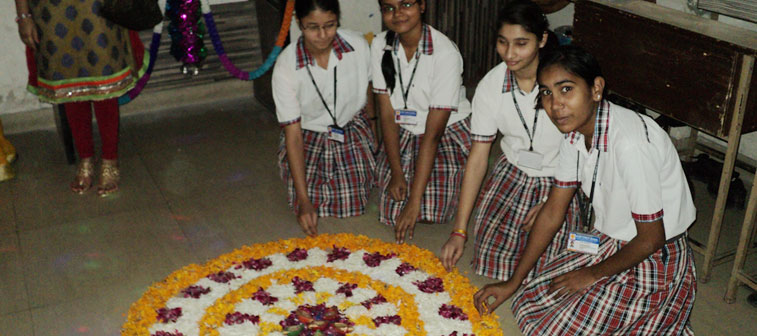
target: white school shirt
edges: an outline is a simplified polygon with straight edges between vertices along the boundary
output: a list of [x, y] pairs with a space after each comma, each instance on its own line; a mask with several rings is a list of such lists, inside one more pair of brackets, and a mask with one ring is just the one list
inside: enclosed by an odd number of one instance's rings
[[[580, 183], [583, 192], [589, 196], [597, 157], [601, 151], [593, 203], [595, 227], [598, 231], [615, 239], [626, 241], [633, 239], [637, 233], [634, 221], [649, 222], [663, 219], [666, 240], [672, 238], [686, 231], [696, 218], [696, 211], [686, 179], [676, 150], [668, 136], [654, 121], [647, 117], [603, 100], [597, 112], [594, 135], [590, 152], [586, 150], [583, 135], [576, 131], [566, 135], [560, 150], [560, 161], [556, 176], [556, 186], [574, 188]], [[579, 160], [577, 177], [577, 159]]]
[[408, 61], [398, 35], [393, 46], [386, 46], [386, 31], [379, 34], [374, 38], [371, 48], [372, 58], [373, 90], [375, 94], [390, 94], [381, 70], [382, 59], [386, 48], [391, 51], [394, 65], [397, 72], [395, 76], [395, 87], [390, 97], [393, 109], [403, 109], [405, 105], [399, 78], [401, 72], [403, 82], [406, 90], [416, 64], [418, 65], [408, 96], [407, 109], [417, 111], [417, 125], [399, 125], [416, 135], [425, 133], [426, 120], [430, 109], [436, 109], [452, 111], [447, 126], [454, 124], [468, 117], [471, 112], [470, 102], [466, 99], [466, 90], [462, 84], [463, 62], [462, 57], [456, 45], [443, 34], [428, 25], [423, 24], [422, 34], [416, 55]]
[[[554, 176], [558, 163], [558, 153], [564, 136], [551, 121], [543, 109], [535, 110], [536, 100], [539, 90], [536, 84], [530, 93], [522, 92], [518, 85], [513, 74], [503, 62], [491, 70], [487, 74], [479, 83], [472, 102], [471, 133], [473, 141], [490, 143], [494, 141], [498, 130], [503, 134], [500, 144], [502, 151], [510, 163], [514, 165], [529, 176], [536, 177]], [[539, 170], [523, 166], [518, 164], [519, 152], [529, 150], [530, 140], [513, 101], [513, 93], [518, 103], [528, 130], [533, 136], [533, 150], [543, 156], [542, 166]], [[533, 127], [535, 114], [538, 113], [535, 132]]]
[[317, 92], [308, 73], [308, 66], [329, 109], [334, 113], [334, 67], [337, 67], [337, 101], [336, 116], [339, 126], [344, 126], [365, 107], [368, 85], [371, 79], [370, 60], [370, 50], [367, 42], [362, 35], [351, 31], [339, 29], [333, 43], [327, 69], [322, 68], [316, 64], [314, 57], [305, 48], [303, 37], [286, 47], [279, 56], [274, 68], [272, 78], [272, 88], [277, 117], [281, 127], [300, 122], [303, 129], [319, 132], [328, 132], [328, 126], [334, 123]]

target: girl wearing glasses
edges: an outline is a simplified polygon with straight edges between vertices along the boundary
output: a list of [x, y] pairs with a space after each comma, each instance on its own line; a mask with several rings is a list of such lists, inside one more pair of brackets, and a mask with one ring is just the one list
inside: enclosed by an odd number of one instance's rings
[[356, 33], [338, 28], [340, 12], [338, 0], [296, 0], [295, 5], [296, 17], [303, 34], [298, 40], [284, 49], [278, 59], [273, 71], [272, 86], [277, 118], [283, 130], [279, 152], [280, 173], [288, 188], [288, 200], [303, 231], [310, 236], [316, 235], [318, 217], [328, 216], [341, 218], [363, 214], [369, 193], [375, 180], [374, 137], [371, 125], [374, 118], [373, 97], [369, 84], [371, 77], [369, 46], [363, 37]]
[[[475, 306], [482, 313], [491, 312], [517, 291], [512, 303], [513, 312], [521, 330], [527, 335], [622, 335], [631, 334], [654, 335], [692, 335], [689, 319], [696, 291], [695, 271], [692, 254], [685, 233], [695, 219], [696, 212], [677, 152], [667, 134], [651, 119], [602, 99], [605, 82], [596, 59], [578, 47], [565, 46], [545, 57], [539, 64], [538, 77], [540, 101], [551, 120], [566, 136], [561, 145], [555, 185], [537, 217], [524, 252], [511, 278], [505, 282], [486, 286], [474, 295]], [[579, 188], [588, 198], [582, 229], [569, 235], [568, 247], [542, 268], [532, 281], [523, 282], [561, 226], [569, 204]], [[487, 308], [485, 302], [493, 296], [495, 301]]]
[[443, 34], [423, 22], [422, 17], [426, 5], [424, 0], [379, 0], [383, 21], [389, 30], [378, 35], [371, 46], [374, 91], [377, 95], [385, 149], [378, 158], [378, 182], [382, 189], [378, 218], [382, 223], [395, 226], [396, 241], [403, 244], [406, 232], [411, 239], [416, 221], [436, 223], [446, 223], [453, 217], [464, 167], [470, 148], [470, 105], [465, 96], [465, 89], [462, 85], [463, 60], [455, 44]]
[[[479, 83], [473, 101], [471, 128], [473, 143], [470, 156], [466, 166], [460, 202], [452, 233], [442, 250], [440, 259], [447, 270], [451, 270], [462, 255], [466, 240], [466, 228], [487, 171], [489, 154], [498, 131], [503, 134], [500, 144], [502, 152], [484, 185], [478, 204], [475, 220], [474, 268], [477, 274], [502, 280], [510, 277], [525, 246], [530, 225], [552, 186], [557, 165], [559, 147], [564, 136], [550, 121], [544, 110], [536, 107], [537, 88], [536, 75], [540, 55], [545, 48], [551, 48], [556, 40], [548, 35], [548, 23], [539, 6], [530, 0], [512, 0], [500, 12], [497, 22], [498, 30], [496, 48], [502, 62], [488, 73]], [[559, 233], [540, 260], [539, 265], [552, 258], [564, 248], [567, 242], [567, 231], [578, 223], [578, 202], [573, 201]]]

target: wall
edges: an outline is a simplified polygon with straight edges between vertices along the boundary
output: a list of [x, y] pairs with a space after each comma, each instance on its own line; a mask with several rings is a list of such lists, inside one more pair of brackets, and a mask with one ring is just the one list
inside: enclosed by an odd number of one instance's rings
[[[19, 38], [17, 26], [14, 20], [16, 16], [15, 3], [13, 0], [4, 0], [0, 2], [0, 45], [4, 46], [6, 51], [0, 59], [0, 115], [28, 111], [32, 111], [49, 106], [38, 101], [36, 97], [26, 91], [26, 86], [28, 75], [25, 58], [24, 47]], [[211, 4], [215, 4], [235, 2], [245, 0], [209, 0]]]

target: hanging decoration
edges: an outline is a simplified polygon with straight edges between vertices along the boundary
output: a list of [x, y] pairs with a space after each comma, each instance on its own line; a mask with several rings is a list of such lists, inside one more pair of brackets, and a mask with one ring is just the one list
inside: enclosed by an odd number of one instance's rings
[[204, 23], [200, 19], [201, 9], [201, 2], [198, 0], [168, 0], [166, 6], [166, 14], [170, 21], [168, 30], [172, 40], [170, 53], [178, 61], [182, 63], [181, 72], [186, 75], [198, 75], [203, 62], [207, 55], [207, 51], [204, 45], [203, 38], [206, 32]]

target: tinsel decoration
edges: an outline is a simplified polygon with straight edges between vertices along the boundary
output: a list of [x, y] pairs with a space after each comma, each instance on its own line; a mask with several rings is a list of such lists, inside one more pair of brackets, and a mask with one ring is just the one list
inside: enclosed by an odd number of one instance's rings
[[170, 53], [174, 56], [176, 60], [182, 63], [181, 72], [185, 74], [197, 75], [202, 64], [207, 55], [207, 50], [204, 45], [203, 39], [206, 33], [205, 25], [201, 19], [201, 4], [199, 0], [168, 0], [166, 6], [166, 16], [171, 20], [168, 29], [172, 42]]

